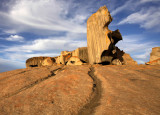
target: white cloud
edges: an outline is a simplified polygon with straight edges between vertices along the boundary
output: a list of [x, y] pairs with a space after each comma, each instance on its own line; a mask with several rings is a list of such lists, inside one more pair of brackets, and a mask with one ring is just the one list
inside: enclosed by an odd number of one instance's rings
[[[83, 39], [84, 35], [72, 33], [67, 33], [66, 35], [57, 37], [53, 36], [54, 37], [43, 38], [35, 39], [37, 40], [23, 42], [23, 44], [22, 45], [18, 45], [10, 46], [9, 47], [5, 46], [0, 52], [3, 53], [4, 53], [4, 57], [6, 57], [11, 60], [21, 61], [25, 61], [28, 58], [36, 56], [50, 56], [54, 57], [55, 56], [60, 55], [60, 51], [62, 51], [66, 50], [70, 51], [74, 50], [79, 47], [86, 47], [87, 45], [87, 41]], [[79, 39], [76, 39], [77, 38]], [[42, 53], [39, 53], [40, 52]]]
[[[113, 16], [122, 11], [126, 9], [131, 5], [133, 1], [131, 0], [129, 0], [126, 2], [121, 6], [120, 6], [111, 12], [112, 17]], [[133, 7], [133, 6], [132, 5], [132, 7]]]
[[24, 37], [17, 35], [11, 35], [7, 38], [5, 39], [8, 41], [16, 41], [23, 42], [24, 41]]
[[[24, 42], [20, 45], [9, 46], [9, 47], [5, 46], [0, 52], [4, 54], [3, 56], [8, 58], [10, 60], [20, 61], [24, 61], [28, 58], [36, 56], [55, 56], [60, 55], [60, 51], [67, 50], [73, 50], [79, 47], [87, 46], [86, 37], [86, 19], [94, 12], [98, 9], [96, 4], [94, 7], [91, 1], [87, 1], [85, 5], [81, 5], [73, 0], [17, 0], [16, 4], [9, 4], [10, 7], [8, 11], [4, 12], [0, 11], [0, 18], [1, 22], [0, 25], [3, 29], [4, 32], [16, 35], [21, 32], [31, 32], [32, 34], [47, 35], [51, 36], [62, 32], [61, 37], [55, 37], [39, 38], [32, 41], [28, 41]], [[123, 42], [118, 43], [118, 46], [126, 52], [131, 54], [139, 63], [144, 61], [145, 58], [149, 59], [148, 58], [149, 53], [144, 54], [149, 49], [155, 45], [149, 42], [140, 42], [138, 41], [144, 37], [139, 35], [134, 36], [128, 35], [130, 36], [124, 36]], [[132, 23], [140, 24], [144, 28], [151, 27], [155, 27], [154, 25], [159, 25], [159, 17], [157, 18], [159, 14], [159, 10], [154, 12], [154, 9], [150, 14], [149, 9], [144, 10], [140, 12], [136, 12], [140, 19], [137, 21], [133, 15], [132, 17], [133, 21], [126, 21]], [[147, 2], [158, 1], [156, 0], [129, 0], [121, 6], [115, 9], [111, 14], [114, 15], [127, 9], [128, 10], [136, 11], [139, 4], [143, 4]], [[145, 18], [151, 20], [147, 22], [144, 20]], [[90, 8], [93, 6], [94, 10]], [[127, 22], [124, 22], [121, 24], [125, 24]], [[142, 54], [139, 57], [138, 54]], [[92, 0], [92, 2], [95, 1], [97, 0]], [[158, 24], [155, 24], [156, 21]]]
[[[0, 16], [3, 22], [6, 22], [11, 24], [6, 24], [8, 29], [4, 30], [4, 31], [14, 33], [26, 31], [31, 31], [35, 29], [40, 31], [39, 34], [41, 34], [41, 32], [48, 31], [58, 31], [63, 32], [61, 31], [80, 33], [86, 33], [86, 28], [85, 24], [84, 24], [87, 17], [87, 13], [83, 12], [83, 14], [79, 13], [72, 16], [71, 12], [68, 11], [73, 7], [75, 3], [73, 1], [69, 0], [70, 1], [66, 1], [60, 0], [62, 1], [54, 0], [29, 0], [16, 0], [18, 1], [14, 3], [16, 4], [12, 4], [13, 7], [10, 8], [9, 12], [3, 13], [5, 12], [0, 12]], [[72, 9], [73, 14], [79, 10], [80, 9]]]
[[60, 37], [56, 39], [53, 37], [49, 37], [51, 38], [41, 39], [37, 39], [33, 41], [30, 43], [28, 43], [23, 45], [10, 47], [4, 50], [6, 53], [6, 51], [13, 52], [27, 52], [40, 51], [44, 51], [48, 52], [46, 51], [57, 50], [73, 50], [79, 47], [82, 47], [87, 46], [86, 41], [76, 41], [70, 40], [66, 38]]
[[156, 31], [160, 31], [159, 29], [160, 21], [159, 22], [160, 18], [160, 14], [159, 11], [160, 13], [160, 8], [156, 8], [152, 7], [153, 8], [143, 9], [138, 12], [131, 14], [126, 18], [119, 22], [119, 25], [126, 24], [139, 24], [140, 26], [141, 27], [147, 29], [153, 29], [155, 30], [156, 28]]
[[58, 53], [27, 53], [23, 52], [19, 53], [18, 52], [14, 52], [12, 53], [7, 53], [4, 55], [10, 59], [10, 60], [14, 61], [18, 61], [19, 62], [20, 61], [25, 63], [25, 61], [29, 58], [33, 57], [46, 56], [53, 57], [61, 55]]
[[12, 30], [2, 30], [7, 34], [16, 34], [16, 30], [10, 29]]
[[118, 7], [111, 12], [111, 15], [114, 16], [119, 13], [123, 11], [127, 11], [130, 10], [134, 11], [140, 6], [146, 4], [144, 3], [153, 2], [160, 2], [160, 0], [129, 0], [127, 1], [122, 5]]
[[9, 59], [0, 58], [0, 72], [8, 71], [16, 69], [25, 68], [25, 63], [17, 61], [12, 61]]
[[[54, 57], [55, 56], [60, 55], [60, 51], [68, 50], [71, 51], [79, 47], [83, 47], [87, 46], [87, 42], [85, 41], [79, 41], [75, 39], [74, 40], [70, 39], [69, 39], [72, 35], [73, 34], [69, 34], [64, 37], [51, 37], [43, 39], [37, 39], [31, 42], [27, 42], [26, 44], [17, 46], [13, 46], [8, 48], [4, 48], [3, 52], [7, 52], [5, 53], [5, 57], [7, 57], [11, 60], [17, 60], [15, 61], [21, 60], [19, 61], [24, 61], [28, 58], [36, 56], [50, 56]], [[143, 35], [126, 35], [128, 36], [123, 36], [123, 41], [118, 42], [117, 46], [122, 50], [123, 50], [127, 53], [128, 53], [139, 63], [144, 62], [148, 62], [151, 49], [151, 48], [156, 47], [155, 43], [151, 42], [144, 42], [145, 38]], [[74, 34], [73, 35], [74, 37]], [[42, 53], [39, 53], [40, 52]]]
[[150, 55], [152, 48], [150, 47], [151, 48], [146, 48], [144, 52], [140, 54], [134, 55], [133, 58], [137, 60], [138, 63], [143, 64], [144, 64], [144, 63], [149, 61]]
[[145, 36], [141, 35], [126, 35], [128, 36], [123, 36], [123, 41], [118, 42], [117, 45], [119, 48], [125, 52], [130, 54], [133, 58], [135, 60], [139, 63], [142, 63], [142, 61], [144, 65], [144, 62], [148, 62], [149, 60], [150, 53], [152, 48], [157, 46], [156, 43], [152, 42], [145, 42], [144, 39], [145, 41]]
[[151, 2], [160, 2], [160, 0], [141, 0], [140, 2], [142, 3]]
[[145, 64], [147, 62], [143, 60], [135, 60], [139, 63], [137, 64]]

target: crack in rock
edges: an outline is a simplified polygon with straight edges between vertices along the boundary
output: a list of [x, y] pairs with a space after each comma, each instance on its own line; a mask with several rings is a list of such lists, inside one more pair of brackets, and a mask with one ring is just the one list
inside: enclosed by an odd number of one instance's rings
[[60, 68], [56, 69], [50, 72], [52, 73], [46, 77], [45, 77], [41, 79], [39, 79], [26, 86], [25, 86], [18, 90], [12, 93], [6, 95], [2, 98], [8, 98], [17, 94], [30, 88], [48, 79], [56, 75], [55, 72], [56, 72], [62, 69], [63, 68]]
[[93, 79], [93, 84], [92, 93], [90, 97], [90, 101], [85, 105], [84, 105], [82, 109], [81, 108], [78, 114], [79, 115], [89, 115], [94, 114], [94, 111], [96, 107], [100, 105], [100, 101], [102, 93], [101, 81], [97, 78], [98, 77], [94, 75], [94, 71], [95, 72], [93, 67], [91, 67], [89, 73], [88, 71], [88, 75]]

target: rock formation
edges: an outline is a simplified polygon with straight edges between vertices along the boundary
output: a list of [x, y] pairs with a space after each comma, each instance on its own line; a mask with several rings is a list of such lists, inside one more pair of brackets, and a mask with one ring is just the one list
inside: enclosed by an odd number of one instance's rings
[[[76, 50], [72, 51], [62, 51], [60, 56], [59, 56], [52, 58], [56, 61], [52, 61], [56, 63], [56, 64], [73, 65], [81, 65], [84, 63], [96, 64], [113, 65], [131, 65], [138, 64], [129, 56], [131, 55], [127, 54], [119, 49], [119, 48], [115, 46], [118, 41], [122, 40], [122, 37], [120, 32], [119, 31], [119, 30], [112, 31], [108, 29], [108, 25], [111, 23], [112, 19], [110, 13], [106, 7], [107, 6], [103, 6], [95, 13], [91, 16], [89, 18], [87, 22], [87, 47], [85, 47], [77, 48]], [[48, 65], [52, 65], [52, 62], [50, 58], [44, 59], [47, 57], [43, 57], [39, 58], [32, 58], [27, 60], [26, 66], [29, 67], [33, 67], [37, 66], [39, 67]]]
[[52, 66], [55, 61], [55, 59], [53, 62], [53, 58], [49, 57], [45, 59], [44, 59], [42, 63], [42, 66]]
[[160, 47], [155, 47], [151, 49], [153, 50], [152, 51], [150, 55], [150, 61], [152, 61], [156, 60], [160, 58]]
[[122, 56], [123, 60], [123, 65], [137, 65], [137, 62], [133, 60], [129, 54], [126, 53]]
[[60, 57], [59, 55], [56, 59], [56, 63], [59, 64], [66, 64], [71, 56], [71, 52], [69, 51], [62, 51]]
[[36, 67], [49, 66], [53, 65], [54, 62], [55, 64], [55, 59], [50, 57], [44, 57], [40, 56], [42, 57], [33, 57], [26, 60], [26, 67]]
[[160, 65], [160, 47], [155, 47], [151, 49], [153, 50], [152, 51], [150, 55], [150, 62], [145, 63], [148, 65]]
[[116, 50], [115, 45], [119, 40], [122, 40], [122, 37], [119, 31], [120, 30], [112, 31], [108, 29], [108, 25], [111, 23], [112, 19], [110, 13], [106, 7], [107, 6], [103, 6], [95, 13], [90, 17], [89, 18], [87, 22], [87, 43], [88, 49], [89, 63], [91, 64], [107, 62], [105, 63], [111, 63], [112, 57], [112, 56], [117, 52], [112, 50]]
[[[62, 51], [60, 57], [59, 55], [56, 59], [56, 63], [59, 64], [65, 64], [66, 65], [69, 60], [77, 60], [77, 59], [81, 61], [80, 62], [86, 63], [90, 62], [88, 60], [88, 52], [87, 47], [83, 47], [79, 48], [75, 49], [77, 50], [71, 51]], [[74, 64], [68, 63], [68, 65], [76, 65]], [[76, 59], [75, 58], [76, 56]]]
[[[130, 55], [121, 50], [114, 45], [120, 40], [123, 40], [119, 31], [120, 30], [112, 31], [108, 29], [108, 25], [112, 20], [112, 19], [106, 7], [102, 7], [93, 15], [89, 19], [87, 23], [87, 32], [88, 47], [77, 48], [75, 51], [62, 51], [60, 56], [54, 57], [37, 57], [29, 58], [26, 62], [26, 67], [30, 67], [29, 68], [21, 69], [0, 73], [0, 115], [160, 115], [160, 76], [159, 78], [160, 70], [160, 65], [151, 66], [153, 65], [144, 66], [146, 65], [136, 65], [137, 63], [132, 59]], [[160, 47], [152, 49], [150, 61], [151, 64], [160, 62]], [[118, 66], [104, 66], [96, 64], [91, 66], [87, 63], [93, 64], [98, 63], [105, 64], [120, 65]], [[78, 66], [65, 66], [61, 64], [70, 65], [80, 65]], [[134, 65], [132, 66], [122, 66], [124, 65]], [[31, 67], [40, 67], [38, 68], [30, 68]]]
[[83, 65], [83, 63], [78, 57], [74, 56], [72, 56], [68, 61], [66, 65]]
[[88, 57], [88, 51], [87, 47], [83, 47], [79, 48], [75, 49], [77, 50], [72, 51], [72, 56], [77, 56], [82, 62], [87, 63], [89, 62]]

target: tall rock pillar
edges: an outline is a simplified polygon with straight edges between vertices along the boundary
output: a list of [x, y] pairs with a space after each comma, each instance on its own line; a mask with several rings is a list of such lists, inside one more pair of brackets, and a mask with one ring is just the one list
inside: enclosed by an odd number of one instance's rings
[[114, 52], [112, 52], [115, 48], [115, 44], [120, 40], [122, 40], [121, 34], [120, 34], [119, 30], [113, 31], [112, 33], [112, 31], [108, 29], [108, 25], [111, 23], [112, 19], [111, 15], [106, 6], [103, 6], [95, 13], [91, 16], [89, 18], [87, 22], [87, 43], [88, 49], [89, 63], [91, 64], [98, 63], [102, 63], [102, 61], [111, 61], [112, 57], [111, 55], [113, 54], [114, 56]]

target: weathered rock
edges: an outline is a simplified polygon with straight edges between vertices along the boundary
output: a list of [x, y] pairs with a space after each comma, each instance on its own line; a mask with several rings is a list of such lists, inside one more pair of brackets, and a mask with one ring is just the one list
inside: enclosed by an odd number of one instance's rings
[[153, 50], [152, 51], [150, 55], [150, 61], [152, 61], [156, 60], [160, 58], [160, 47], [155, 47], [151, 49]]
[[[130, 115], [159, 115], [160, 113], [159, 104], [160, 106], [160, 80], [159, 76], [160, 72], [160, 65], [148, 66], [143, 65], [123, 66], [116, 66], [108, 65], [110, 66], [93, 65], [94, 71], [90, 67], [89, 65], [73, 66], [69, 66], [55, 65], [55, 66], [39, 68], [28, 68], [11, 71], [0, 73], [0, 115]], [[80, 110], [84, 111], [88, 114], [78, 114]]]
[[56, 63], [59, 64], [66, 64], [71, 56], [72, 56], [70, 51], [62, 51], [60, 57], [59, 55], [56, 59]]
[[[56, 63], [59, 64], [65, 64], [66, 65], [70, 58], [73, 56], [72, 60], [76, 58], [74, 57], [78, 58], [75, 60], [79, 59], [81, 63], [83, 62], [84, 63], [88, 63], [89, 62], [88, 59], [88, 52], [87, 47], [80, 47], [82, 48], [77, 48], [77, 49], [71, 52], [72, 51], [62, 51], [60, 57], [59, 55], [56, 59]], [[70, 62], [70, 65], [74, 65], [76, 64], [71, 64]], [[78, 64], [81, 65], [83, 64]]]
[[120, 30], [112, 31], [108, 29], [108, 25], [111, 23], [112, 19], [110, 13], [106, 7], [107, 6], [103, 6], [95, 13], [90, 17], [89, 18], [87, 22], [87, 40], [88, 52], [89, 62], [90, 64], [106, 62], [111, 62], [112, 59], [110, 58], [113, 56], [110, 56], [112, 52], [115, 48], [115, 44], [120, 40], [122, 40], [122, 37], [119, 31]]
[[93, 81], [91, 77], [88, 75], [88, 71], [90, 70], [88, 66], [75, 66], [77, 67], [70, 66], [62, 68], [61, 64], [60, 66], [55, 65], [55, 66], [39, 68], [32, 68], [22, 69], [1, 73], [0, 74], [0, 115], [77, 115], [79, 109], [83, 107], [88, 101], [92, 92]]
[[160, 58], [158, 59], [156, 59], [156, 60], [145, 63], [147, 65], [160, 65]]
[[42, 63], [42, 66], [52, 66], [54, 63], [51, 57], [47, 57], [49, 58], [44, 59]]
[[67, 65], [82, 65], [83, 63], [78, 57], [74, 56], [73, 56], [68, 60]]
[[122, 62], [118, 59], [114, 59], [112, 62], [113, 65], [122, 65]]
[[87, 63], [89, 62], [88, 57], [88, 51], [87, 47], [83, 47], [79, 48], [75, 49], [77, 50], [72, 51], [72, 56], [77, 56], [82, 62]]
[[[113, 59], [118, 59], [121, 63], [123, 65], [137, 65], [137, 62], [133, 60], [133, 59], [130, 55], [126, 53], [122, 50], [122, 51], [117, 47], [116, 46], [116, 51], [114, 52], [117, 52], [113, 55]], [[115, 62], [111, 62], [115, 64], [113, 65], [116, 65]], [[113, 49], [113, 51], [114, 51], [114, 50]], [[118, 63], [118, 62], [117, 61], [117, 63]]]
[[[45, 65], [47, 65], [46, 61], [44, 62], [44, 60], [49, 60], [50, 59], [50, 62], [48, 62], [49, 65], [52, 65], [53, 63], [55, 63], [55, 59], [50, 57], [33, 57], [26, 60], [26, 67], [41, 67]], [[50, 63], [50, 64], [49, 63]]]
[[122, 56], [123, 60], [123, 65], [137, 65], [137, 62], [133, 60], [131, 56], [128, 54], [126, 53]]
[[152, 51], [150, 55], [150, 62], [147, 62], [146, 65], [160, 65], [160, 47], [155, 47], [151, 49], [153, 50]]

